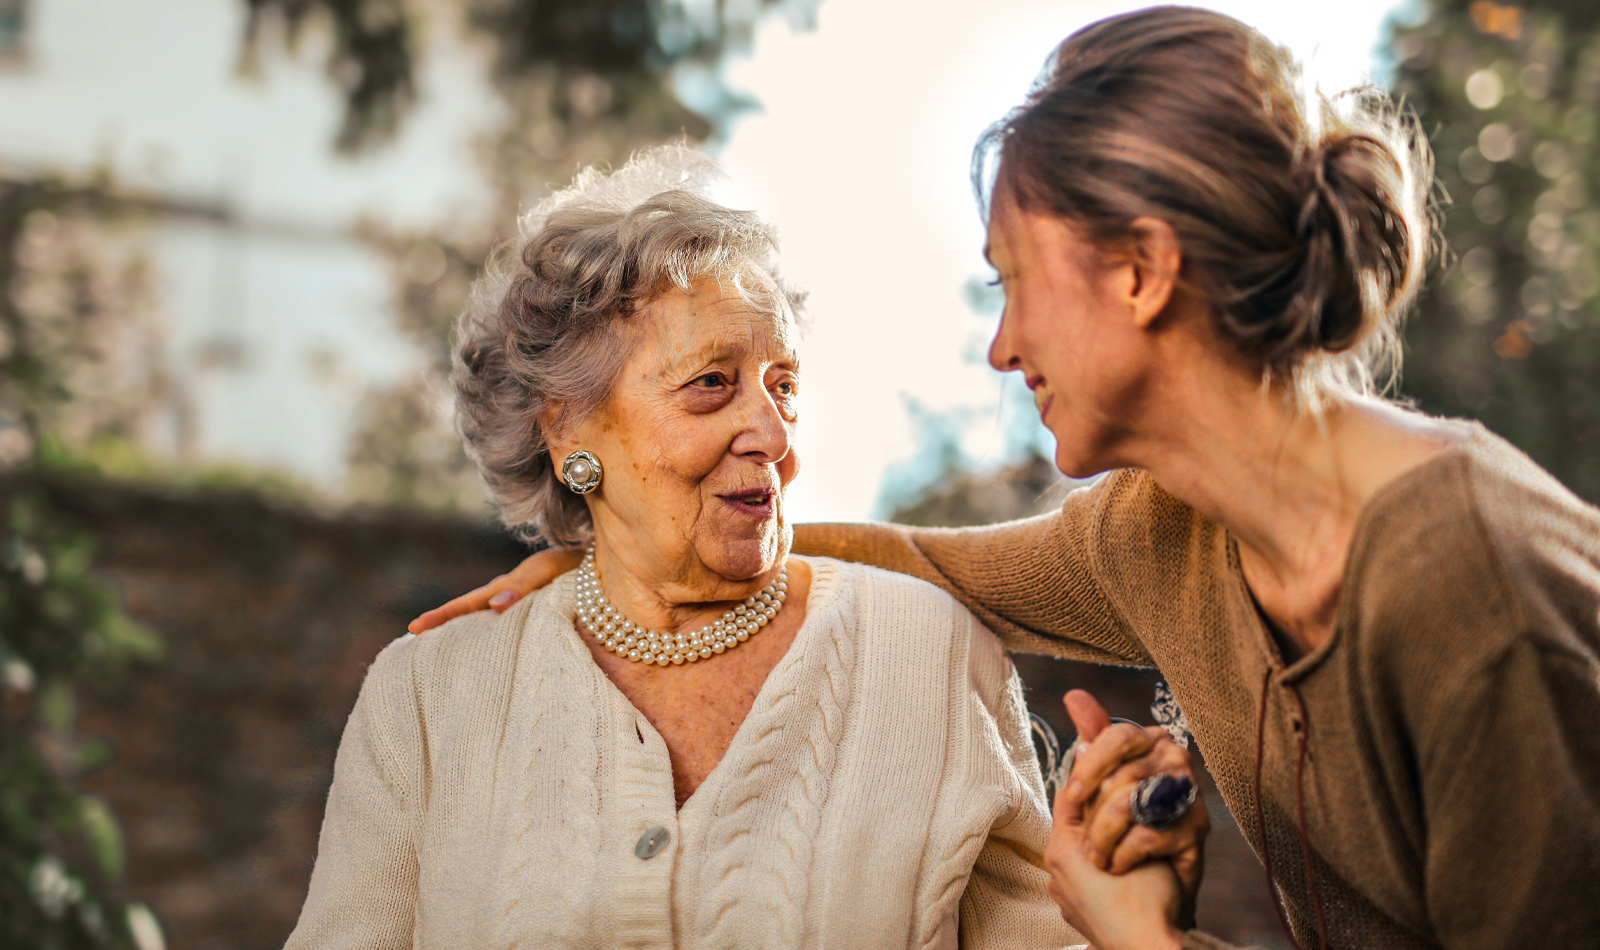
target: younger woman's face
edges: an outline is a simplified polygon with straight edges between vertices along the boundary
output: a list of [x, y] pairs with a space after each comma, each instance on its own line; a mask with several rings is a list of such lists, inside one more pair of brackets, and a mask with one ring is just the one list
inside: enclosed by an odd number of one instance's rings
[[1056, 464], [1068, 476], [1086, 477], [1119, 465], [1128, 440], [1136, 435], [1129, 426], [1149, 378], [1148, 347], [1132, 317], [1133, 267], [1102, 254], [1068, 222], [1051, 214], [1022, 209], [998, 188], [988, 227], [987, 256], [997, 272], [1006, 297], [1000, 323], [988, 354], [991, 365], [1002, 372], [1019, 371], [1033, 394], [1042, 422], [1057, 439]]

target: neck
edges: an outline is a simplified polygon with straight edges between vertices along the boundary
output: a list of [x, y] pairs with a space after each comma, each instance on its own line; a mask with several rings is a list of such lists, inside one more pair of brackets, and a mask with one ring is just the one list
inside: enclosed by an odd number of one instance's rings
[[750, 579], [730, 580], [697, 563], [667, 567], [638, 563], [624, 552], [634, 550], [637, 546], [609, 544], [599, 537], [595, 546], [596, 567], [604, 594], [626, 618], [641, 626], [664, 632], [687, 632], [704, 626], [775, 579], [786, 561], [786, 557], [777, 558], [769, 569]]
[[1355, 398], [1336, 401], [1318, 416], [1295, 410], [1283, 396], [1236, 372], [1214, 375], [1167, 404], [1184, 407], [1166, 426], [1154, 425], [1131, 463], [1150, 472], [1164, 488], [1226, 528], [1238, 542], [1246, 582], [1289, 656], [1314, 650], [1332, 636], [1340, 590], [1351, 543], [1365, 505], [1383, 486], [1443, 448], [1449, 437], [1438, 424], [1377, 401]]

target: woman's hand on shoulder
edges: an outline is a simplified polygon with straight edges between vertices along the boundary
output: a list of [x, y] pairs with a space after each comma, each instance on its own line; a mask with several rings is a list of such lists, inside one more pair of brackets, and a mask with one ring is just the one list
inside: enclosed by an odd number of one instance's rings
[[409, 623], [408, 630], [414, 634], [420, 634], [461, 616], [487, 609], [503, 612], [526, 595], [545, 586], [557, 577], [576, 567], [582, 558], [582, 552], [576, 548], [558, 547], [544, 550], [529, 556], [511, 571], [468, 593], [424, 613]]

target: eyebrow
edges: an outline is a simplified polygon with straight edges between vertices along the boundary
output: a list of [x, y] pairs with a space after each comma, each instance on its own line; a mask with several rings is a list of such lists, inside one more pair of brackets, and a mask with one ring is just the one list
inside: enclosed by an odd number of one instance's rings
[[[749, 353], [751, 347], [743, 342], [717, 341], [710, 345], [680, 356], [662, 368], [667, 375], [676, 375], [700, 368], [707, 360], [716, 361], [731, 359], [737, 361]], [[790, 347], [771, 362], [777, 364], [786, 363], [797, 374], [800, 369], [800, 358], [797, 348]]]

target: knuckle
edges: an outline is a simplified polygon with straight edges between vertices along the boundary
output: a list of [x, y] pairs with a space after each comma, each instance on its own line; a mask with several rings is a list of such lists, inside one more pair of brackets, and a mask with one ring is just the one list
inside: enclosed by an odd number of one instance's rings
[[1159, 838], [1142, 836], [1135, 838], [1131, 838], [1128, 848], [1128, 855], [1139, 862], [1152, 857], [1167, 855], [1170, 851]]
[[1124, 723], [1117, 723], [1108, 728], [1107, 732], [1114, 730], [1115, 742], [1120, 746], [1126, 748], [1136, 747], [1144, 743], [1147, 739], [1142, 728]]
[[1118, 787], [1113, 790], [1101, 807], [1102, 812], [1121, 822], [1125, 823], [1131, 820], [1132, 810], [1132, 791], [1135, 786], [1132, 782]]

